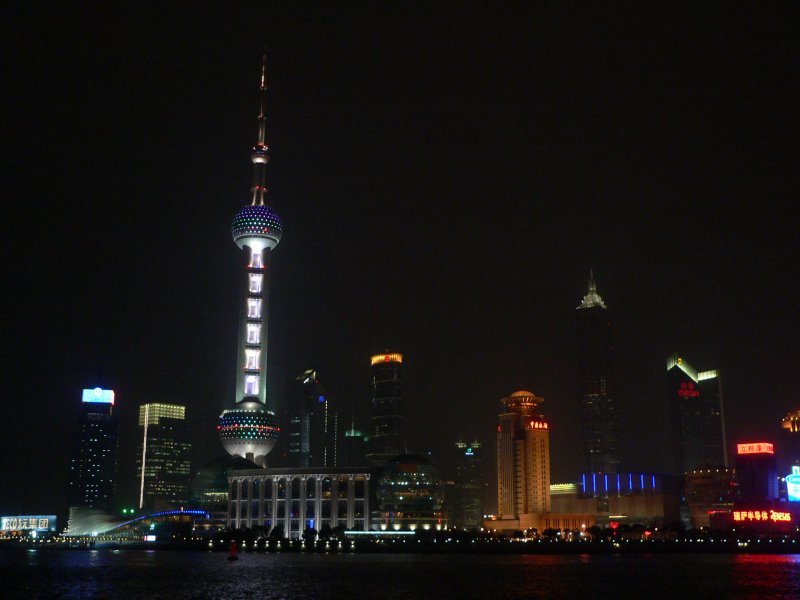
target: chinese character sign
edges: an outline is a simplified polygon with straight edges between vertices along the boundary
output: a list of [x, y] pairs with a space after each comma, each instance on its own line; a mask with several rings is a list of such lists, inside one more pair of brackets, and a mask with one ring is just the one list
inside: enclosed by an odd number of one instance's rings
[[774, 454], [774, 447], [772, 443], [767, 443], [764, 442], [760, 443], [751, 443], [737, 444], [737, 454], [741, 455], [748, 454]]
[[791, 513], [782, 511], [771, 510], [737, 510], [733, 511], [733, 521], [738, 523], [745, 522], [765, 522], [770, 521], [774, 523], [786, 523], [792, 521]]
[[34, 516], [4, 516], [0, 517], [0, 530], [5, 531], [55, 531], [56, 527], [56, 515], [36, 515]]

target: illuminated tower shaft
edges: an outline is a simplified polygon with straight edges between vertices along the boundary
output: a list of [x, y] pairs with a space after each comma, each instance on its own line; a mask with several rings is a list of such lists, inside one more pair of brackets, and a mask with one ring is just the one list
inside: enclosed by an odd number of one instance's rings
[[251, 204], [241, 208], [235, 216], [232, 225], [232, 236], [236, 244], [249, 252], [240, 322], [236, 381], [235, 408], [226, 410], [220, 416], [218, 428], [223, 445], [230, 454], [243, 457], [265, 466], [266, 456], [273, 448], [278, 434], [277, 420], [273, 411], [267, 408], [266, 383], [268, 308], [268, 268], [271, 250], [276, 247], [282, 237], [282, 225], [278, 214], [264, 203], [265, 187], [265, 168], [269, 158], [269, 149], [266, 143], [265, 95], [266, 91], [266, 56], [262, 68], [260, 91], [260, 110], [258, 120], [258, 138], [251, 155], [254, 171]]

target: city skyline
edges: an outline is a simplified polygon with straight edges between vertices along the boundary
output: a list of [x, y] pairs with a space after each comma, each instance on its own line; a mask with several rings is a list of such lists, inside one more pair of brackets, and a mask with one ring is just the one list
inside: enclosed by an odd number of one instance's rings
[[[291, 378], [308, 367], [317, 370], [346, 421], [365, 431], [370, 414], [369, 356], [386, 351], [402, 353], [404, 432], [409, 450], [444, 458], [458, 438], [492, 441], [499, 400], [522, 388], [546, 398], [554, 482], [567, 481], [580, 471], [580, 396], [576, 380], [575, 312], [592, 269], [599, 292], [614, 314], [621, 470], [668, 470], [667, 358], [677, 351], [699, 369], [720, 370], [729, 443], [780, 439], [780, 419], [798, 406], [796, 279], [797, 234], [788, 204], [799, 189], [791, 141], [798, 133], [787, 27], [769, 13], [752, 29], [743, 14], [681, 24], [678, 13], [655, 23], [644, 16], [598, 14], [598, 36], [586, 39], [579, 24], [542, 13], [363, 10], [321, 10], [314, 19], [290, 8], [266, 9], [251, 25], [249, 11], [230, 9], [231, 33], [209, 16], [179, 19], [167, 30], [165, 13], [84, 15], [56, 7], [41, 23], [52, 44], [30, 47], [35, 11], [18, 6], [20, 29], [10, 40], [18, 58], [8, 80], [19, 101], [9, 112], [11, 222], [9, 271], [14, 315], [7, 338], [16, 342], [9, 398], [35, 399], [43, 413], [33, 432], [49, 444], [32, 441], [32, 474], [65, 480], [59, 457], [69, 438], [56, 427], [77, 415], [78, 392], [97, 385], [117, 391], [122, 460], [135, 454], [135, 414], [141, 404], [159, 402], [183, 404], [194, 423], [198, 463], [225, 453], [212, 429], [232, 390], [242, 256], [229, 240], [228, 222], [249, 195], [247, 159], [258, 101], [252, 82], [264, 43], [270, 60], [267, 137], [274, 150], [267, 172], [270, 202], [288, 228], [272, 264], [269, 375], [279, 408], [291, 393]], [[31, 242], [42, 240], [49, 250], [34, 253]], [[6, 400], [6, 409], [20, 412], [26, 405]], [[42, 152], [58, 158], [42, 168]], [[105, 18], [107, 35], [93, 28]], [[24, 437], [11, 430], [9, 446]]]

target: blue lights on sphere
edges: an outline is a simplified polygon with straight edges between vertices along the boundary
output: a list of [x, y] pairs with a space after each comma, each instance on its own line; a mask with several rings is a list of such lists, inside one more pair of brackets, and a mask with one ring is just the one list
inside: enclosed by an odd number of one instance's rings
[[272, 248], [280, 241], [283, 231], [281, 220], [277, 213], [267, 205], [248, 205], [241, 208], [234, 217], [232, 224], [232, 237], [238, 244], [246, 238], [258, 238], [265, 239]]

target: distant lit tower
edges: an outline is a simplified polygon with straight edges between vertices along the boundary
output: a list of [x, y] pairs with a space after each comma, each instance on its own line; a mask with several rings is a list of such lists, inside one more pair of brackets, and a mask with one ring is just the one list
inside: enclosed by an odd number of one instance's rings
[[84, 389], [82, 393], [81, 413], [78, 428], [73, 437], [69, 477], [69, 507], [88, 507], [111, 513], [116, 477], [118, 438], [118, 422], [113, 412], [115, 397], [114, 390], [106, 390], [99, 388]]
[[671, 418], [671, 432], [675, 453], [676, 467], [680, 475], [708, 466], [728, 466], [723, 401], [719, 372], [715, 370], [698, 372], [685, 360], [676, 353], [667, 359], [667, 379], [668, 401]]
[[251, 203], [241, 208], [232, 221], [232, 236], [239, 248], [248, 250], [247, 276], [243, 281], [244, 287], [236, 379], [235, 407], [223, 411], [219, 419], [218, 429], [223, 446], [229, 454], [246, 458], [266, 467], [266, 457], [275, 444], [279, 430], [275, 413], [266, 407], [266, 388], [268, 305], [269, 280], [267, 270], [272, 252], [282, 237], [282, 225], [278, 214], [263, 202], [267, 190], [265, 184], [265, 168], [270, 154], [266, 141], [265, 97], [266, 93], [266, 57], [264, 55], [260, 86], [260, 106], [257, 141], [250, 156], [255, 169]]
[[290, 467], [331, 467], [338, 466], [338, 433], [339, 429], [338, 414], [331, 406], [329, 397], [319, 381], [316, 370], [309, 369], [295, 379], [296, 393], [292, 409], [288, 417], [288, 458]]
[[452, 513], [448, 515], [448, 523], [453, 526], [469, 528], [480, 527], [483, 521], [483, 494], [486, 486], [481, 471], [481, 443], [475, 439], [471, 444], [460, 441], [455, 444], [456, 451], [455, 472], [452, 491], [453, 500], [450, 504]]
[[588, 292], [577, 308], [577, 344], [580, 392], [581, 399], [582, 452], [584, 470], [588, 472], [615, 473], [619, 470], [618, 435], [615, 401], [615, 382], [613, 364], [614, 353], [610, 312], [597, 291], [593, 274], [590, 270]]
[[399, 353], [388, 353], [371, 356], [371, 365], [373, 396], [372, 400], [373, 412], [368, 440], [367, 464], [371, 466], [381, 466], [391, 459], [405, 451], [405, 446], [402, 434], [402, 418], [401, 371], [403, 356]]
[[786, 450], [782, 453], [788, 461], [788, 465], [800, 465], [800, 410], [793, 410], [781, 419], [781, 426], [783, 433], [781, 444]]
[[525, 515], [549, 513], [551, 507], [550, 486], [550, 465], [549, 426], [537, 407], [545, 400], [528, 391], [518, 391], [501, 400], [504, 410], [500, 415], [497, 436], [497, 470], [498, 518], [503, 519], [517, 519], [525, 523]]

